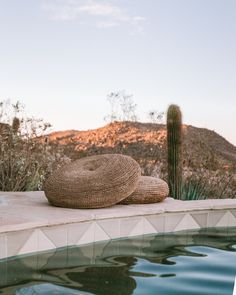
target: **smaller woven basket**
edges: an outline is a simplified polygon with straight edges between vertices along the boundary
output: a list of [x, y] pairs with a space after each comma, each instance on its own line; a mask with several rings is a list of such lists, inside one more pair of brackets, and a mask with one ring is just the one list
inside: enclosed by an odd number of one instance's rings
[[120, 202], [119, 204], [125, 204], [123, 205], [134, 204], [140, 204], [155, 203], [163, 201], [167, 196], [168, 196], [169, 192], [168, 184], [164, 181], [159, 178], [152, 177], [146, 176], [141, 176], [139, 180], [138, 185], [135, 191], [129, 196], [125, 199]]

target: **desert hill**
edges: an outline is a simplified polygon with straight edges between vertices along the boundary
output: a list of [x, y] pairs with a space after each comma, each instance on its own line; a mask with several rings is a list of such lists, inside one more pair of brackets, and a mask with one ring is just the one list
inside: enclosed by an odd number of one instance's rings
[[[47, 135], [49, 142], [57, 143], [64, 146], [67, 154], [74, 159], [82, 156], [105, 153], [122, 153], [127, 154], [139, 161], [144, 170], [147, 168], [157, 164], [165, 170], [166, 162], [166, 126], [162, 124], [157, 124], [134, 122], [114, 122], [98, 129], [83, 131], [72, 130], [55, 132]], [[184, 166], [194, 170], [205, 169], [214, 171], [218, 170], [223, 171], [228, 171], [236, 173], [236, 147], [215, 132], [207, 129], [184, 125], [183, 128], [184, 133], [183, 152], [184, 153], [183, 162]]]

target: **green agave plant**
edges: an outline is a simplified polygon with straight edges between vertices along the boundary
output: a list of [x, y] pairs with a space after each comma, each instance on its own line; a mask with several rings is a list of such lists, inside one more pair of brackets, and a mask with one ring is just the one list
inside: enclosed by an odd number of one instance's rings
[[182, 185], [181, 192], [181, 199], [184, 200], [200, 200], [207, 199], [208, 197], [208, 184], [206, 179], [200, 178], [198, 179], [191, 177], [190, 178], [184, 181]]

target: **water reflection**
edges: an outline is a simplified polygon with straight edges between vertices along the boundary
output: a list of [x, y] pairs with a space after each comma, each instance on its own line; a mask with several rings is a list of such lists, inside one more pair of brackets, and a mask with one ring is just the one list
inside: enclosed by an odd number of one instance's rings
[[61, 295], [91, 295], [91, 294], [79, 291], [74, 290], [70, 288], [67, 288], [59, 286], [52, 284], [41, 284], [37, 285], [34, 285], [30, 287], [24, 287], [17, 290], [15, 294], [18, 295], [50, 295], [54, 294]]
[[67, 272], [66, 275], [70, 282], [81, 285], [80, 290], [87, 291], [91, 292], [98, 295], [102, 295], [111, 294], [111, 290], [114, 290], [116, 295], [126, 295], [133, 294], [133, 292], [136, 288], [136, 281], [132, 278], [130, 270], [138, 260], [132, 257], [117, 257], [110, 263], [112, 266], [105, 265], [97, 267], [98, 266], [92, 266], [85, 268], [83, 272], [81, 272], [79, 267]]
[[[162, 294], [178, 294], [176, 290], [181, 290], [179, 294], [199, 294], [199, 288], [203, 294], [208, 294], [209, 288], [217, 288], [225, 294], [233, 288], [233, 280], [236, 273], [236, 228], [229, 229], [212, 229], [163, 235], [149, 236], [126, 239], [94, 244], [83, 247], [74, 247], [56, 250], [41, 254], [0, 261], [0, 294], [15, 294], [16, 290], [33, 285], [48, 283], [91, 294], [103, 295], [110, 294], [114, 295], [147, 294], [144, 288], [148, 288], [149, 295], [156, 294], [157, 289]], [[194, 285], [198, 292], [194, 293]]]

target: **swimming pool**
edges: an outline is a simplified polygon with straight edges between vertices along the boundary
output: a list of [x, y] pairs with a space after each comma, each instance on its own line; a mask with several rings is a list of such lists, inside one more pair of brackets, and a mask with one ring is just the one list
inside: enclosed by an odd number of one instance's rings
[[37, 294], [30, 291], [33, 285], [38, 294], [52, 294], [52, 290], [61, 290], [59, 294], [95, 294], [101, 295], [156, 294], [167, 295], [178, 294], [182, 295], [207, 294], [232, 295], [234, 280], [236, 273], [236, 227], [231, 228], [205, 229], [167, 234], [150, 235], [128, 239], [129, 238], [96, 243], [81, 247], [69, 247], [32, 255], [9, 258], [0, 261], [0, 294]]

